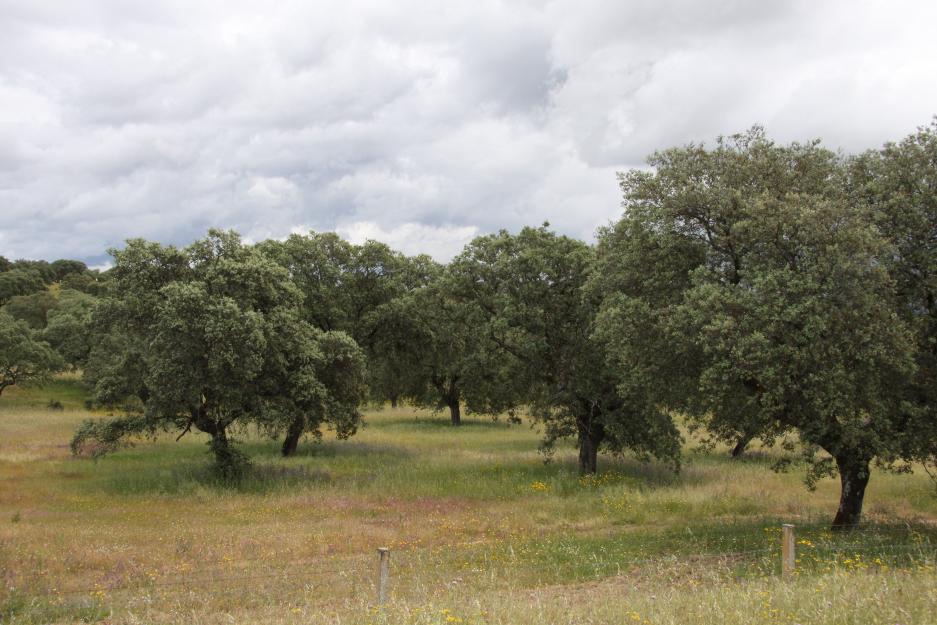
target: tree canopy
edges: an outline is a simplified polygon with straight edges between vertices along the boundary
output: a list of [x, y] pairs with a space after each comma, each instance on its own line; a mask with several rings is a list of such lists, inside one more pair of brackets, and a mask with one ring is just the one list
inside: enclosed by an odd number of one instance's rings
[[92, 315], [97, 299], [93, 295], [70, 289], [62, 289], [58, 292], [55, 304], [47, 313], [47, 322], [42, 333], [43, 338], [61, 355], [67, 365], [78, 369], [83, 368], [88, 359], [95, 337], [92, 327]]
[[429, 275], [423, 284], [407, 289], [405, 293], [382, 307], [376, 319], [382, 329], [376, 338], [379, 351], [390, 356], [386, 360], [396, 371], [394, 382], [400, 395], [415, 405], [436, 408], [447, 408], [452, 425], [461, 425], [462, 404], [476, 412], [491, 412], [487, 398], [494, 396], [507, 381], [504, 376], [503, 361], [496, 353], [486, 348], [485, 314], [472, 303], [459, 298], [453, 290], [453, 277], [445, 267], [423, 261], [420, 268]]
[[[814, 143], [777, 146], [758, 129], [720, 141], [712, 151], [693, 145], [656, 154], [649, 160], [655, 171], [634, 171], [620, 178], [625, 197], [625, 215], [614, 231], [605, 232], [602, 248], [620, 294], [607, 300], [603, 322], [607, 356], [624, 380], [629, 381], [634, 356], [659, 362], [662, 347], [669, 361], [663, 363], [685, 396], [662, 392], [658, 398], [704, 422], [716, 436], [758, 435], [769, 442], [788, 432], [797, 432], [812, 463], [811, 480], [837, 469], [841, 480], [841, 502], [833, 525], [852, 525], [858, 522], [872, 459], [888, 462], [908, 455], [904, 442], [914, 429], [895, 392], [914, 371], [914, 348], [908, 325], [899, 318], [894, 308], [895, 282], [882, 261], [891, 252], [866, 211], [849, 200], [845, 160]], [[665, 341], [634, 339], [636, 321], [653, 320], [652, 333], [663, 333]], [[651, 259], [665, 249], [663, 264], [629, 262], [649, 251]], [[815, 454], [821, 448], [831, 459]]]
[[617, 453], [628, 449], [643, 457], [653, 456], [676, 464], [679, 452], [679, 436], [671, 417], [655, 406], [639, 388], [634, 394], [620, 393], [610, 369], [603, 365], [603, 346], [593, 337], [596, 309], [582, 291], [594, 267], [594, 249], [580, 241], [552, 233], [545, 227], [524, 229], [516, 236], [505, 231], [473, 240], [452, 263], [455, 293], [485, 314], [484, 335], [488, 351], [506, 360], [509, 373], [500, 387], [490, 386], [489, 404], [494, 408], [523, 405], [546, 426], [545, 448], [549, 449], [558, 438], [575, 436], [578, 442], [580, 471], [594, 474], [600, 448]]
[[15, 319], [0, 309], [0, 395], [7, 388], [14, 385], [23, 385], [38, 384], [47, 380], [51, 374], [61, 366], [61, 360], [54, 350], [46, 343], [38, 339], [35, 333], [25, 322]]
[[13, 297], [27, 295], [38, 292], [44, 289], [45, 285], [42, 276], [39, 272], [32, 270], [14, 268], [0, 273], [0, 306], [7, 304]]
[[897, 314], [908, 327], [915, 345], [914, 361], [915, 369], [901, 384], [903, 406], [912, 413], [906, 428], [905, 445], [916, 459], [933, 464], [937, 450], [937, 120], [898, 142], [886, 144], [882, 149], [861, 155], [852, 161], [850, 184], [854, 201], [870, 210], [874, 223], [889, 243], [888, 253], [882, 256], [883, 266], [887, 267], [895, 283]]
[[[229, 443], [229, 432], [252, 422], [271, 430], [286, 429], [299, 420], [303, 431], [317, 431], [321, 425], [332, 424], [341, 436], [353, 433], [358, 420], [357, 407], [363, 387], [361, 357], [358, 347], [344, 333], [324, 333], [301, 319], [301, 295], [284, 269], [241, 241], [237, 234], [212, 230], [209, 236], [182, 250], [134, 239], [123, 250], [114, 250], [113, 288], [100, 306], [100, 322], [115, 339], [107, 348], [115, 351], [110, 361], [89, 361], [100, 396], [109, 400], [134, 388], [143, 405], [143, 413], [116, 424], [89, 423], [76, 437], [76, 448], [88, 439], [107, 439], [115, 429], [122, 433], [174, 429], [184, 432], [193, 427], [212, 436], [210, 446], [220, 470], [227, 478], [235, 475], [245, 460]], [[129, 360], [134, 366], [118, 366]]]

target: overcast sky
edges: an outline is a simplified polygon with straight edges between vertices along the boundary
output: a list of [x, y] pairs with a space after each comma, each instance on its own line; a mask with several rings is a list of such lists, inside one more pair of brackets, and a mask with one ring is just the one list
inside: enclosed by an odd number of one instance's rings
[[937, 114], [937, 1], [830, 1], [493, 0], [366, 0], [263, 2], [173, 0], [113, 1], [0, 0], [0, 254], [12, 258], [79, 258], [96, 265], [108, 260], [103, 250], [133, 236], [185, 245], [212, 227], [235, 228], [252, 241], [309, 230], [335, 230], [353, 241], [376, 238], [408, 253], [427, 252], [444, 261], [477, 234], [549, 221], [562, 232], [586, 239], [621, 211], [615, 172], [640, 165], [653, 150], [736, 132], [760, 122], [780, 142], [821, 137], [828, 146], [854, 153], [906, 135]]

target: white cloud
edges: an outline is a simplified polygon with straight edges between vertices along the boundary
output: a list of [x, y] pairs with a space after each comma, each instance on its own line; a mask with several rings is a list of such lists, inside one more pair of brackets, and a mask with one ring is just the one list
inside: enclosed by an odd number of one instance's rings
[[340, 226], [335, 230], [340, 236], [355, 244], [361, 244], [369, 240], [381, 241], [408, 255], [427, 254], [442, 262], [447, 262], [464, 246], [479, 234], [478, 228], [471, 226], [431, 226], [415, 223], [405, 223], [386, 230], [374, 222], [356, 222]]
[[661, 0], [485, 0], [474, 3], [441, 3], [424, 0], [289, 1], [264, 5], [238, 0], [154, 0], [145, 4], [106, 0], [64, 4], [56, 0], [13, 0], [0, 4], [0, 201], [2, 255], [17, 257], [74, 257], [101, 263], [104, 249], [134, 235], [183, 245], [213, 226], [237, 229], [252, 240], [284, 236], [300, 223], [317, 230], [341, 229], [350, 237], [366, 231], [392, 244], [448, 258], [463, 244], [464, 235], [549, 222], [565, 233], [586, 238], [620, 210], [614, 171], [639, 165], [653, 150], [763, 125], [782, 142], [822, 137], [830, 146], [856, 152], [905, 135], [936, 113], [937, 4], [907, 0], [847, 0], [778, 2]]

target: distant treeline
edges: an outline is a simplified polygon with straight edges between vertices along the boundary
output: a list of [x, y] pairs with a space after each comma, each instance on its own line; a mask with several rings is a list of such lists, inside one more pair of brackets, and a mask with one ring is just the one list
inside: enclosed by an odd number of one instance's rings
[[80, 261], [0, 261], [0, 328], [5, 344], [32, 345], [34, 379], [62, 365], [82, 370], [98, 404], [119, 408], [121, 417], [83, 424], [72, 447], [103, 454], [131, 435], [196, 429], [209, 434], [218, 468], [232, 478], [248, 464], [230, 438], [249, 423], [283, 438], [283, 454], [293, 454], [304, 434], [320, 437], [323, 427], [351, 437], [360, 423], [358, 408], [366, 398], [447, 409], [453, 425], [460, 425], [462, 410], [493, 415], [528, 413], [543, 426], [546, 453], [562, 437], [578, 441], [580, 470], [595, 473], [599, 451], [659, 459], [678, 469], [681, 443], [674, 413], [741, 452], [754, 437], [796, 452], [808, 463], [807, 484], [838, 474], [843, 488], [834, 527], [856, 525], [873, 464], [904, 471], [914, 462], [933, 463], [937, 444], [937, 123], [900, 141], [854, 157], [827, 150], [817, 141], [778, 146], [759, 128], [718, 140], [713, 148], [692, 144], [650, 156], [649, 169], [620, 174], [624, 216], [599, 232], [595, 246], [557, 234], [545, 225], [478, 237], [446, 266], [426, 256], [408, 257], [375, 240], [356, 246], [331, 233], [313, 233], [248, 245], [234, 232], [213, 231], [184, 249], [136, 239], [111, 252], [115, 266], [106, 272], [89, 271]]

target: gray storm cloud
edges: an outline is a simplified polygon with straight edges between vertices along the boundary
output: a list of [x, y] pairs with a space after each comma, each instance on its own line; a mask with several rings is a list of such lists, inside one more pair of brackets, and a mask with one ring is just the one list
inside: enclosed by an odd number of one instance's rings
[[33, 0], [0, 3], [0, 254], [8, 257], [104, 259], [103, 250], [137, 236], [183, 245], [213, 226], [236, 228], [254, 241], [305, 229], [334, 230], [351, 239], [379, 238], [409, 253], [427, 252], [446, 260], [476, 234], [548, 221], [563, 232], [585, 238], [620, 211], [615, 171], [639, 166], [654, 149], [711, 138], [762, 123], [780, 141], [822, 138], [827, 144], [853, 153], [905, 135], [937, 112], [937, 5], [930, 2], [621, 2], [605, 0], [444, 3], [412, 0], [272, 3], [159, 1], [62, 3]]

